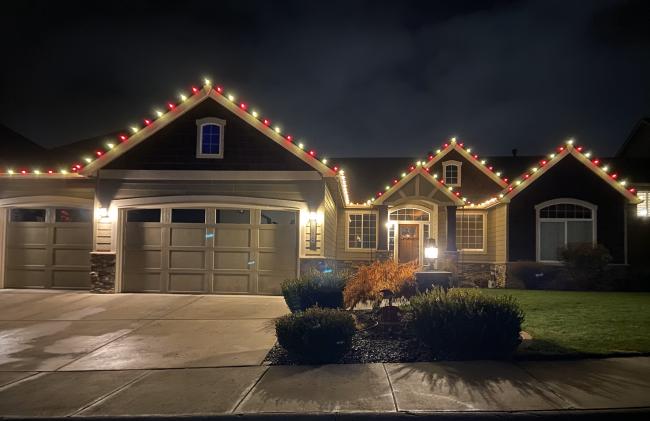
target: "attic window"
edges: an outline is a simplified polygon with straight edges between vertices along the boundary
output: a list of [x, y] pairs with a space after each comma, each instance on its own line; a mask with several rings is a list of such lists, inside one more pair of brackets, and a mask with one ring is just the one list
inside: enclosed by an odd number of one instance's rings
[[443, 169], [443, 179], [446, 185], [456, 187], [461, 185], [461, 167], [462, 163], [458, 161], [446, 161], [442, 163]]
[[219, 159], [223, 158], [223, 143], [224, 129], [226, 122], [221, 119], [210, 117], [196, 120], [197, 130], [197, 158], [208, 158]]

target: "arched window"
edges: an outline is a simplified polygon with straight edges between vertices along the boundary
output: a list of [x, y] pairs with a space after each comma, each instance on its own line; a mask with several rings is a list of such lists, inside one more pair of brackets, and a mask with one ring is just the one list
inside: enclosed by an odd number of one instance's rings
[[197, 158], [223, 158], [223, 136], [225, 121], [217, 118], [204, 118], [196, 121], [197, 127]]
[[443, 169], [443, 179], [446, 185], [456, 187], [461, 185], [461, 169], [462, 163], [458, 161], [446, 161], [442, 163]]
[[589, 203], [574, 199], [557, 199], [536, 205], [537, 221], [537, 261], [559, 262], [559, 253], [561, 249], [569, 246], [586, 243], [594, 245], [596, 241], [596, 215], [597, 207]]

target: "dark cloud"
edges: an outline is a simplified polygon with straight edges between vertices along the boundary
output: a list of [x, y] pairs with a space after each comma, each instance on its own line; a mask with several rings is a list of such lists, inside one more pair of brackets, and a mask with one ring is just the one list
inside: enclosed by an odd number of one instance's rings
[[613, 154], [636, 120], [650, 113], [650, 9], [647, 1], [564, 1], [518, 2], [511, 1], [409, 2], [348, 1], [248, 1], [242, 2], [86, 2], [82, 6], [70, 3], [24, 2], [5, 8], [0, 19], [0, 32], [5, 60], [0, 73], [0, 121], [39, 142], [51, 145], [109, 132], [147, 117], [153, 109], [208, 75], [315, 148], [332, 156], [419, 156], [453, 134], [488, 154], [506, 154], [515, 146], [523, 153], [542, 154], [568, 136], [575, 136], [605, 154]]

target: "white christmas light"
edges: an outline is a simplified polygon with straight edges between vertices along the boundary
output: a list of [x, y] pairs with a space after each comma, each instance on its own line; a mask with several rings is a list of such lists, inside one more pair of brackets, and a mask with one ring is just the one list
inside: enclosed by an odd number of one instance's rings
[[456, 141], [456, 137], [452, 137], [451, 140], [452, 143], [455, 143]]
[[231, 94], [228, 94], [227, 97], [230, 101], [234, 101], [235, 100], [235, 96]]
[[253, 117], [257, 118], [259, 115], [257, 111], [253, 110], [251, 113]]
[[33, 171], [35, 175], [36, 174], [41, 174], [41, 171], [37, 169]]
[[12, 169], [8, 169], [7, 173], [10, 174], [14, 174], [14, 170]]
[[573, 139], [568, 139], [566, 143], [569, 145], [573, 145], [574, 141]]
[[602, 169], [603, 171], [607, 172], [609, 169], [610, 168], [606, 165], [607, 166], [603, 166]]
[[328, 160], [325, 158], [323, 158], [322, 161], [323, 164], [327, 164]]
[[187, 100], [187, 96], [183, 95], [185, 94], [180, 94], [179, 96], [182, 101], [186, 101]]
[[304, 148], [304, 144], [303, 143], [299, 143], [298, 146], [301, 150], [302, 149]]
[[280, 132], [281, 134], [281, 128], [278, 126], [277, 125], [274, 129], [275, 132], [279, 134]]
[[591, 152], [586, 152], [584, 155], [585, 157], [590, 158], [591, 156]]
[[501, 172], [496, 172], [497, 177], [500, 177], [501, 176]]
[[107, 143], [106, 145], [108, 149], [112, 149], [115, 145], [112, 143]]
[[89, 157], [84, 157], [83, 160], [88, 163], [92, 162], [92, 159]]
[[133, 133], [137, 133], [139, 129], [137, 127], [134, 126], [130, 127], [130, 128]]
[[154, 111], [157, 116], [158, 117], [159, 117], [163, 116], [163, 112], [159, 110], [156, 110]]
[[64, 169], [61, 169], [60, 172], [62, 174], [68, 174], [68, 171]]
[[211, 80], [207, 78], [205, 78], [204, 81], [204, 85], [206, 86], [210, 86], [211, 84]]
[[407, 175], [404, 171], [401, 175], [402, 179], [404, 177], [406, 177], [406, 175]]

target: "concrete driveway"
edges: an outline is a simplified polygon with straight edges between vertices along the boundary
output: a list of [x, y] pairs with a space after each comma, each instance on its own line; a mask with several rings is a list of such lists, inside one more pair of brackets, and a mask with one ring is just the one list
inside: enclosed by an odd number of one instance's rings
[[133, 294], [100, 295], [85, 293], [24, 290], [0, 290], [0, 371], [69, 371], [211, 367], [259, 365], [275, 341], [272, 319], [288, 312], [282, 297], [252, 296], [211, 296], [189, 295]]

